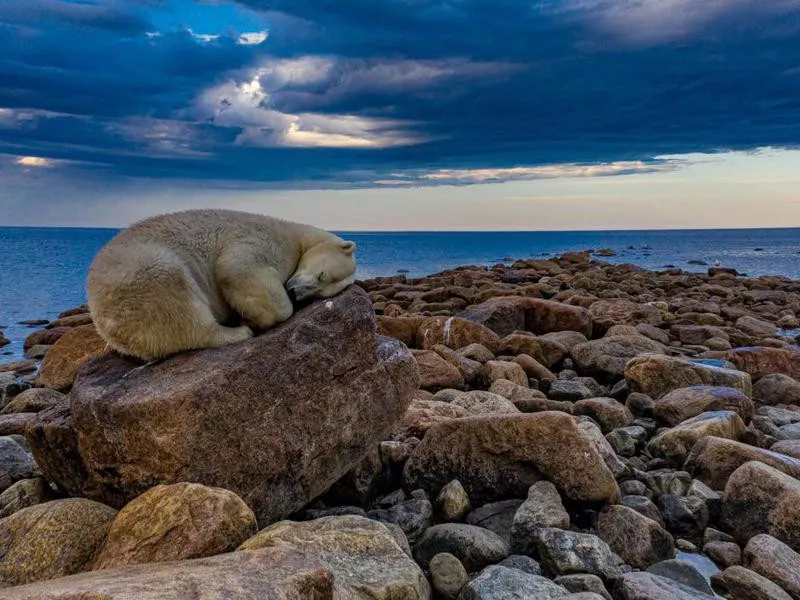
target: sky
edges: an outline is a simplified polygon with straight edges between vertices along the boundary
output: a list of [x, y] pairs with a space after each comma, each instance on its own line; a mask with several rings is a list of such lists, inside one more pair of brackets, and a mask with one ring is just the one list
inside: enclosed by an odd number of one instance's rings
[[0, 225], [123, 226], [151, 214], [198, 207], [222, 207], [261, 212], [337, 230], [616, 229], [800, 226], [800, 0], [162, 0], [0, 0]]

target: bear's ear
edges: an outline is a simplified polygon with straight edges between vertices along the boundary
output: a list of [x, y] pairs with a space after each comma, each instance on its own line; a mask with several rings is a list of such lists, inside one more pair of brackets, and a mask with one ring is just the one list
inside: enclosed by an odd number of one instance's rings
[[352, 255], [356, 248], [356, 243], [352, 241], [343, 241], [340, 246], [346, 255]]

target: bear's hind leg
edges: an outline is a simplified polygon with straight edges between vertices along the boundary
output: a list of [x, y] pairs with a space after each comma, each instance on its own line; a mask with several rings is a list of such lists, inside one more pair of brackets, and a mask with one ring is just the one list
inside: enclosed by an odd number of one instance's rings
[[217, 283], [226, 301], [249, 323], [259, 329], [268, 329], [288, 319], [293, 313], [293, 305], [284, 287], [284, 281], [276, 270], [270, 267], [254, 265], [243, 259], [241, 254], [230, 253], [219, 258], [216, 271]]

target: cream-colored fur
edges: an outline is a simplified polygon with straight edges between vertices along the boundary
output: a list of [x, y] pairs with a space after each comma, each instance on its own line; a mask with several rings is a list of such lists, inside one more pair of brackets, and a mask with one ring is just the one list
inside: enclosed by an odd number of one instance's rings
[[313, 227], [260, 215], [227, 210], [191, 210], [146, 219], [124, 230], [99, 251], [90, 268], [88, 280], [89, 309], [99, 333], [114, 348], [121, 353], [149, 360], [160, 358], [185, 350], [221, 346], [245, 340], [253, 335], [253, 329], [269, 329], [293, 315], [292, 295], [296, 300], [333, 296], [355, 280], [354, 243], [345, 241], [331, 233]]

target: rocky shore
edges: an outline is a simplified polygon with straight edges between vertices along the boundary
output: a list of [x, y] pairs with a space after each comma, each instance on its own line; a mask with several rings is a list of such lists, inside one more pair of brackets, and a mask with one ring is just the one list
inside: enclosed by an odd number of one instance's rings
[[467, 266], [416, 280], [400, 276], [363, 281], [338, 296], [306, 306], [281, 326], [240, 345], [186, 353], [146, 367], [107, 351], [83, 306], [70, 310], [31, 334], [24, 344], [31, 360], [0, 364], [0, 599], [247, 598], [303, 599], [590, 600], [800, 600], [800, 346], [800, 282], [781, 277], [744, 278], [727, 269], [710, 268], [707, 274], [606, 264], [587, 253], [571, 253], [552, 260], [522, 260], [489, 268]]

